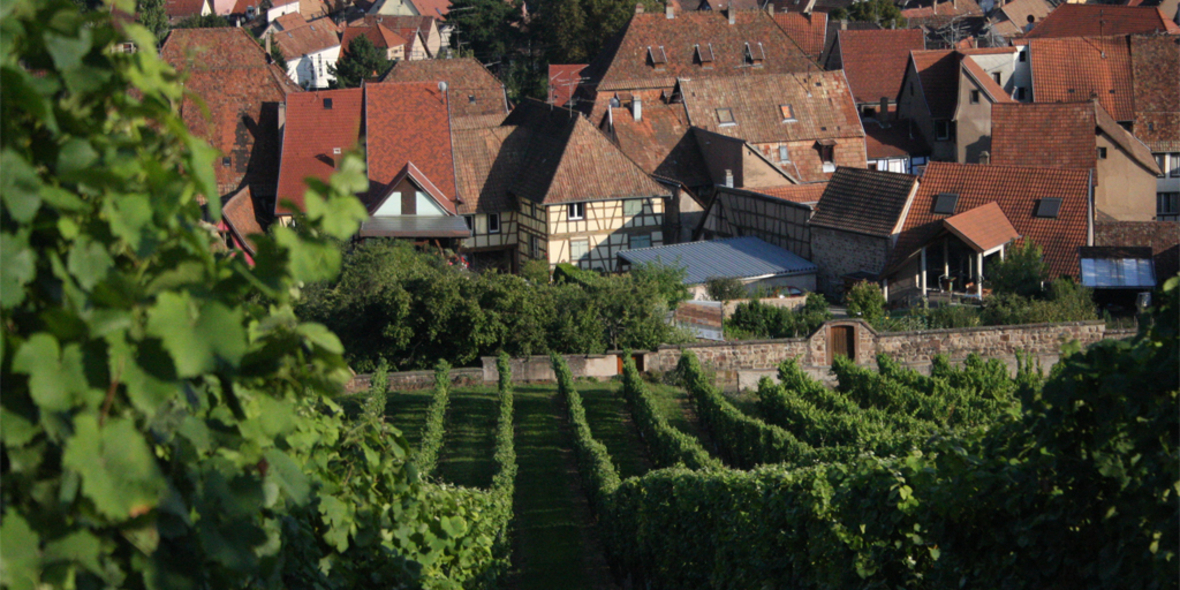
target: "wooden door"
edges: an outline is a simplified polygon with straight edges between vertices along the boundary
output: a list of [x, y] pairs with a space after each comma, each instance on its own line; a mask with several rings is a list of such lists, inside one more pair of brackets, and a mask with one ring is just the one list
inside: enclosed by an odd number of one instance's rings
[[855, 350], [854, 327], [850, 326], [832, 326], [829, 332], [829, 365], [834, 360], [835, 356], [842, 355], [854, 360], [856, 359]]

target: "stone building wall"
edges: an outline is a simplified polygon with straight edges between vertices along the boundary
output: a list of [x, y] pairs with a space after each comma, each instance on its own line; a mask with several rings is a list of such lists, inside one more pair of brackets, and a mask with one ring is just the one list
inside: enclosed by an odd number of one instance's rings
[[884, 269], [888, 253], [889, 237], [879, 237], [815, 226], [811, 227], [811, 259], [819, 269], [817, 287], [823, 292], [833, 296], [841, 296], [843, 288], [842, 276], [860, 271], [866, 271], [876, 275]]

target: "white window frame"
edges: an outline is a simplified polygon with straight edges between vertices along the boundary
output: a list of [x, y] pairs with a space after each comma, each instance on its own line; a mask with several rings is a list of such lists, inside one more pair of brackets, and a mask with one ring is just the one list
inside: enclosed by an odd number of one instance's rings
[[579, 203], [569, 203], [567, 206], [567, 216], [570, 221], [581, 220], [585, 220], [585, 203]]
[[492, 213], [488, 215], [488, 234], [498, 234], [501, 232], [500, 217], [499, 213]]
[[[578, 239], [576, 240], [570, 240], [570, 260], [577, 263], [589, 257], [590, 249], [589, 239]], [[581, 254], [575, 254], [575, 244], [584, 248]]]
[[782, 145], [784, 146], [779, 146], [779, 161], [785, 163], [791, 162], [789, 150], [788, 146]]

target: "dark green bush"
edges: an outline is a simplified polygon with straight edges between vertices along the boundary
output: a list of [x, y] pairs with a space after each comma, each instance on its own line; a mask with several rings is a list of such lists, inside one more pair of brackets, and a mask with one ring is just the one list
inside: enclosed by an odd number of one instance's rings
[[705, 283], [706, 293], [710, 300], [721, 302], [748, 298], [749, 294], [744, 284], [736, 278], [717, 277], [707, 279]]
[[659, 412], [638, 372], [633, 359], [628, 351], [625, 355], [623, 382], [623, 393], [628, 402], [636, 427], [646, 442], [654, 462], [659, 467], [668, 467], [681, 464], [691, 469], [720, 468], [723, 464], [708, 453], [697, 439], [682, 432], [669, 424]]
[[737, 305], [731, 317], [725, 319], [726, 329], [735, 335], [750, 336], [757, 338], [792, 338], [809, 336], [832, 317], [825, 299], [817, 293], [808, 293], [804, 306], [795, 311], [782, 307], [772, 306], [755, 299]]

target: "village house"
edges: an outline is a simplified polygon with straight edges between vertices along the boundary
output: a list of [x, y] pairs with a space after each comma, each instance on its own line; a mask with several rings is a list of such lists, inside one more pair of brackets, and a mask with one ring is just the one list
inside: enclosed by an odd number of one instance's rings
[[803, 183], [756, 189], [745, 189], [726, 186], [717, 187], [701, 222], [698, 235], [701, 239], [710, 240], [744, 236], [753, 237], [793, 253], [805, 259], [811, 260], [811, 240], [809, 220], [828, 182]]
[[775, 12], [774, 4], [768, 4], [767, 8], [771, 11], [775, 22], [800, 49], [807, 57], [816, 63], [820, 63], [827, 43], [828, 29], [828, 17], [826, 13]]
[[444, 82], [454, 99], [451, 104], [452, 116], [457, 118], [484, 117], [483, 121], [463, 123], [466, 125], [480, 125], [495, 126], [501, 123], [509, 108], [505, 86], [477, 60], [470, 58], [457, 58], [452, 59], [399, 62], [382, 78], [382, 82]]
[[768, 13], [761, 11], [686, 12], [677, 15], [670, 5], [664, 14], [635, 13], [614, 40], [607, 44], [585, 71], [586, 82], [578, 91], [578, 96], [585, 99], [593, 123], [601, 124], [608, 108], [638, 100], [644, 105], [667, 99], [679, 79], [685, 78], [697, 81], [717, 77], [745, 77], [756, 78], [771, 74], [819, 71], [818, 66], [806, 56]]
[[1048, 38], [1089, 37], [1161, 33], [1180, 34], [1180, 27], [1173, 21], [1175, 14], [1166, 16], [1158, 6], [1139, 6], [1103, 4], [1064, 3], [1058, 6], [1023, 36], [1028, 39]]
[[829, 70], [843, 69], [858, 109], [866, 116], [880, 115], [896, 104], [911, 51], [926, 50], [924, 32], [919, 29], [899, 29], [895, 30], [838, 30], [836, 42], [824, 65]]
[[166, 0], [164, 4], [164, 10], [170, 24], [174, 25], [185, 19], [197, 16], [205, 16], [213, 14], [213, 8], [209, 0]]
[[1075, 168], [1091, 170], [1095, 181], [1093, 214], [1098, 221], [1151, 221], [1156, 215], [1156, 177], [1159, 172], [1152, 154], [1144, 144], [1116, 123], [1097, 100], [1071, 103], [996, 104], [992, 112], [992, 147], [991, 162], [997, 165]]
[[298, 12], [281, 18], [291, 20], [281, 25], [281, 30], [271, 32], [266, 38], [278, 47], [287, 63], [287, 75], [304, 89], [326, 89], [335, 78], [329, 68], [334, 68], [340, 56], [341, 45], [337, 27], [330, 18], [322, 18], [308, 22]]
[[1144, 142], [1153, 155], [1159, 169], [1156, 188], [1156, 220], [1180, 221], [1180, 36], [1172, 35], [1131, 36], [1134, 119], [1133, 130], [1136, 137]]
[[519, 220], [517, 242], [520, 262], [539, 259], [547, 261], [550, 266], [569, 262], [582, 268], [615, 271], [619, 251], [656, 246], [665, 243], [668, 201], [674, 198], [675, 183], [663, 184], [653, 179], [585, 118], [575, 111], [528, 99], [513, 110], [503, 124], [527, 135], [527, 150], [520, 160], [520, 172], [514, 176], [508, 192], [516, 201]]
[[810, 259], [819, 267], [818, 289], [833, 297], [843, 295], [850, 282], [862, 277], [877, 278], [884, 271], [899, 237], [910, 206], [918, 189], [918, 178], [913, 175], [840, 167], [828, 183], [810, 220]]
[[272, 209], [278, 179], [280, 135], [282, 123], [281, 108], [288, 96], [298, 94], [300, 90], [271, 60], [261, 45], [244, 30], [237, 28], [174, 29], [164, 41], [160, 51], [161, 57], [186, 77], [185, 89], [200, 99], [200, 103], [187, 97], [179, 105], [179, 111], [190, 132], [208, 142], [219, 153], [214, 165], [218, 195], [205, 195], [210, 198], [231, 197], [248, 188], [251, 199], [257, 201], [257, 211], [264, 211], [264, 222]]
[[[838, 166], [865, 167], [867, 162], [863, 129], [843, 72], [790, 73], [756, 76], [679, 79], [672, 95], [672, 102], [683, 101], [690, 125], [714, 134], [741, 140], [765, 160], [774, 164], [794, 182], [812, 182], [826, 180]], [[725, 167], [736, 155], [729, 142], [712, 142], [700, 145], [709, 167]], [[754, 186], [744, 182], [735, 186]]]
[[[406, 59], [415, 60], [428, 59], [438, 57], [443, 47], [438, 21], [428, 16], [392, 15], [367, 15], [349, 22], [350, 26], [367, 25], [380, 25], [400, 35], [410, 41], [406, 53]], [[414, 37], [421, 37], [415, 41]]]
[[367, 11], [369, 15], [382, 16], [404, 16], [429, 17], [435, 21], [439, 37], [439, 47], [445, 48], [450, 46], [450, 36], [455, 28], [445, 20], [450, 10], [451, 4], [450, 0], [377, 0], [372, 2]]
[[404, 60], [406, 55], [407, 40], [380, 23], [365, 24], [362, 20], [361, 24], [348, 24], [343, 30], [341, 41], [341, 48], [342, 57], [349, 53], [352, 41], [358, 37], [363, 36], [369, 39], [376, 48], [384, 52], [386, 59], [397, 61]]
[[887, 113], [884, 117], [877, 115], [872, 118], [863, 118], [862, 122], [865, 132], [866, 154], [868, 162], [867, 169], [919, 175], [930, 157], [930, 150], [912, 120], [896, 120], [894, 113]]
[[992, 104], [1014, 102], [1004, 87], [1014, 75], [1018, 51], [1010, 48], [968, 50], [933, 50], [912, 52], [898, 100], [898, 118], [911, 120], [930, 149], [932, 159], [943, 161], [979, 162], [982, 155], [989, 150]]
[[1002, 39], [1010, 39], [1023, 36], [1023, 34], [1032, 28], [1035, 23], [1044, 19], [1053, 9], [1052, 5], [1045, 0], [1014, 0], [1010, 2], [1005, 2], [1001, 0], [989, 16], [989, 24], [994, 35]]
[[983, 297], [988, 265], [1004, 256], [1004, 251], [1031, 239], [1042, 249], [1050, 279], [1080, 276], [1079, 247], [1093, 245], [1092, 182], [1091, 170], [930, 162], [925, 171], [903, 221], [902, 228], [885, 270], [879, 277], [890, 301], [912, 301], [936, 293]]

